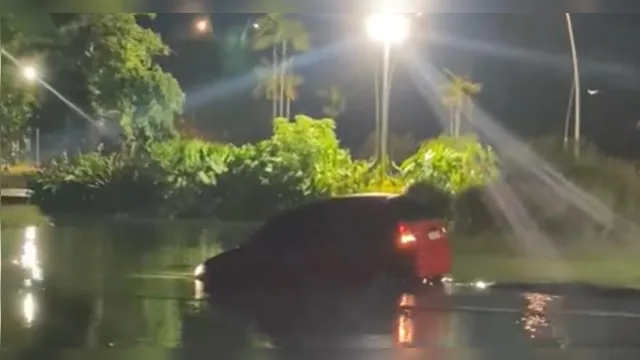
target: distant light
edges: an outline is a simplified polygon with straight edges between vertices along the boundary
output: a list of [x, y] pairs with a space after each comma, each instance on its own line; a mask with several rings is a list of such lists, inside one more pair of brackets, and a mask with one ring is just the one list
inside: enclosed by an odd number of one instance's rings
[[487, 289], [488, 285], [486, 282], [482, 281], [476, 281], [474, 285], [477, 288], [481, 290]]
[[38, 77], [38, 73], [37, 69], [33, 66], [24, 66], [22, 69], [22, 74], [24, 78], [30, 81], [35, 81]]
[[259, 29], [260, 27], [261, 26], [257, 23], [253, 23], [252, 26], [254, 29]]
[[200, 20], [198, 20], [195, 24], [195, 28], [198, 32], [203, 33], [209, 30], [210, 24], [208, 20], [202, 19]]

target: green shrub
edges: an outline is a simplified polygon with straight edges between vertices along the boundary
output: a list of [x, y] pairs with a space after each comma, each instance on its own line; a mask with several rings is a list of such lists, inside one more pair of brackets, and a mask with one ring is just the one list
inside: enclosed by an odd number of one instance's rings
[[[274, 119], [273, 136], [257, 143], [239, 146], [176, 138], [130, 145], [127, 151], [106, 155], [95, 152], [71, 157], [64, 156], [53, 161], [36, 174], [32, 186], [36, 194], [35, 199], [48, 211], [74, 213], [158, 215], [172, 217], [213, 217], [225, 220], [261, 220], [276, 212], [319, 198], [369, 192], [404, 193], [410, 185], [422, 182], [434, 185], [441, 192], [453, 196], [489, 180], [496, 169], [484, 170], [483, 166], [494, 165], [491, 150], [484, 148], [473, 139], [463, 139], [460, 143], [448, 138], [440, 138], [424, 143], [418, 154], [405, 161], [396, 174], [382, 175], [367, 161], [353, 160], [347, 150], [341, 147], [335, 133], [335, 122], [330, 119], [313, 119], [306, 116], [296, 116], [294, 120]], [[425, 200], [443, 205], [437, 196]], [[428, 154], [431, 161], [423, 161]]]

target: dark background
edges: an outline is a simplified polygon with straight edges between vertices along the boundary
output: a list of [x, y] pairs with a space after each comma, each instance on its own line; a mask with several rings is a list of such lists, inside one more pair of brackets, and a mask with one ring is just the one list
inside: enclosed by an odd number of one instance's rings
[[[396, 51], [400, 55], [410, 47], [420, 52], [438, 68], [448, 68], [483, 84], [483, 89], [477, 98], [478, 105], [520, 136], [528, 138], [552, 134], [561, 137], [572, 78], [570, 48], [564, 15], [560, 13], [486, 14], [426, 14], [414, 28], [414, 37]], [[246, 141], [268, 135], [270, 124], [270, 103], [253, 99], [252, 68], [263, 55], [251, 53], [249, 43], [229, 51], [245, 25], [260, 14], [214, 14], [210, 15], [163, 13], [147, 25], [160, 32], [175, 54], [162, 65], [177, 77], [188, 95], [187, 117], [194, 119], [198, 129], [215, 137], [222, 137], [222, 132], [231, 131], [235, 141]], [[639, 94], [640, 77], [636, 70], [640, 57], [638, 42], [640, 16], [632, 14], [574, 14], [573, 19], [581, 68], [584, 136], [612, 155], [635, 158], [640, 148], [640, 134], [636, 129], [639, 118], [635, 99]], [[352, 14], [297, 14], [304, 20], [312, 36], [313, 50], [297, 71], [306, 79], [301, 89], [301, 99], [293, 105], [294, 112], [320, 117], [321, 102], [313, 95], [318, 88], [338, 85], [349, 95], [346, 112], [337, 119], [339, 136], [347, 146], [358, 147], [372, 131], [374, 122], [374, 102], [373, 83], [375, 46], [366, 39], [362, 18]], [[420, 95], [406, 68], [399, 62], [394, 78], [390, 112], [391, 132], [401, 135], [410, 133], [419, 139], [437, 134], [441, 128], [427, 101]], [[203, 16], [210, 18], [213, 28], [211, 34], [195, 34], [192, 24]], [[589, 95], [586, 89], [599, 89], [598, 95]]]

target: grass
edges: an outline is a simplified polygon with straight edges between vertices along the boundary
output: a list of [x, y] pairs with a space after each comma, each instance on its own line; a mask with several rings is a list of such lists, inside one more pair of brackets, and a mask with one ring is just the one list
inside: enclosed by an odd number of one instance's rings
[[16, 204], [12, 205], [3, 204], [0, 208], [0, 217], [2, 229], [17, 228], [21, 228], [27, 226], [39, 226], [49, 224], [51, 223], [51, 219], [44, 215], [37, 206], [31, 205], [20, 205]]
[[454, 244], [454, 265], [453, 276], [456, 281], [472, 281], [481, 279], [486, 281], [536, 283], [559, 282], [581, 282], [607, 286], [640, 287], [640, 249], [632, 246], [616, 246], [604, 243], [605, 239], [601, 239], [601, 245], [576, 246], [557, 249], [561, 255], [554, 259], [534, 258], [525, 254], [515, 254], [509, 251], [505, 241], [496, 240], [491, 247], [484, 241], [485, 249], [479, 249], [474, 246], [467, 246], [458, 243]]

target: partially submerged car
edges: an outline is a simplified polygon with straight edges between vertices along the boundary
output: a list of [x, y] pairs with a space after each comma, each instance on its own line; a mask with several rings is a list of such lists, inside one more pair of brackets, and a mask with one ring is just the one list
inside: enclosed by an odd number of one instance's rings
[[444, 224], [432, 207], [408, 197], [388, 194], [365, 194], [328, 199], [309, 203], [275, 216], [239, 247], [209, 259], [197, 267], [195, 277], [202, 282], [207, 293], [238, 288], [326, 288], [352, 286], [365, 286], [382, 276], [412, 283], [440, 280], [451, 272], [452, 254]]

